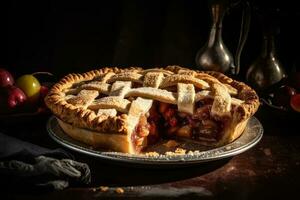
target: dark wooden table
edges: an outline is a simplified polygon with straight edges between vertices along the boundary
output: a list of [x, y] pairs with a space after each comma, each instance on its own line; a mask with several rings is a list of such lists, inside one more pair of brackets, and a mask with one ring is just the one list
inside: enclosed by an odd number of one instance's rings
[[[292, 197], [298, 194], [300, 183], [300, 136], [297, 127], [291, 125], [299, 122], [299, 118], [279, 117], [267, 111], [260, 109], [256, 116], [262, 123], [265, 129], [264, 137], [256, 146], [246, 152], [232, 158], [224, 160], [182, 168], [164, 169], [146, 169], [103, 162], [94, 158], [82, 155], [72, 152], [78, 161], [89, 163], [92, 173], [92, 181], [91, 185], [84, 187], [71, 187], [65, 190], [39, 194], [25, 193], [19, 193], [17, 187], [14, 192], [6, 193], [11, 199], [109, 199], [127, 198], [132, 199], [139, 197], [143, 199], [172, 199], [180, 196], [181, 199], [199, 198], [242, 199], [251, 199], [258, 198], [263, 199]], [[17, 132], [18, 128], [6, 125], [1, 128], [3, 132], [10, 133], [18, 137], [28, 141], [37, 143], [43, 146], [53, 148], [60, 147], [46, 134], [45, 125], [48, 116], [33, 123], [28, 122], [28, 126], [21, 131]], [[99, 186], [107, 186], [108, 190], [104, 192], [100, 190]], [[124, 192], [118, 194], [118, 188], [122, 188]]]

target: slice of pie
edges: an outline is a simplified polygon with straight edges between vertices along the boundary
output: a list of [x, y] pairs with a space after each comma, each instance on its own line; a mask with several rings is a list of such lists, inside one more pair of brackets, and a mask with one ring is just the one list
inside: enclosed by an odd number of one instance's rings
[[191, 70], [177, 66], [169, 66], [163, 69], [157, 68], [150, 69], [132, 68], [125, 69], [113, 68], [105, 68], [81, 74], [70, 74], [54, 85], [45, 100], [46, 104], [56, 116], [60, 125], [64, 132], [73, 138], [93, 146], [121, 152], [136, 154], [141, 152], [147, 146], [155, 143], [162, 138], [184, 138], [199, 142], [200, 144], [212, 146], [220, 146], [231, 142], [241, 135], [249, 119], [257, 110], [259, 106], [259, 100], [255, 91], [245, 84], [234, 80], [218, 72], [204, 72]]

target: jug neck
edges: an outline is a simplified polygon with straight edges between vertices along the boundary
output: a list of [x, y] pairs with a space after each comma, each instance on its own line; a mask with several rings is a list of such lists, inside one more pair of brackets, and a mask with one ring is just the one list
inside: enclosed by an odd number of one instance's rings
[[214, 44], [218, 42], [222, 42], [222, 23], [225, 13], [225, 9], [223, 4], [218, 3], [216, 4], [212, 4], [211, 8], [212, 24], [209, 36], [208, 45], [210, 47], [214, 45]]
[[262, 58], [272, 58], [276, 57], [275, 40], [275, 39], [274, 35], [264, 35], [263, 37], [263, 41], [261, 55]]
[[221, 22], [219, 23], [214, 23], [211, 28], [209, 36], [208, 45], [209, 47], [214, 46], [214, 44], [218, 43], [222, 43], [223, 42], [222, 39], [222, 24]]

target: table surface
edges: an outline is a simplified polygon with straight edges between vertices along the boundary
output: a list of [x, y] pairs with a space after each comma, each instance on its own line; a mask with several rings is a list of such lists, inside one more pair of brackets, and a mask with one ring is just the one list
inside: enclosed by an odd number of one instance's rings
[[[165, 169], [146, 169], [103, 162], [103, 161], [83, 155], [72, 152], [75, 156], [76, 160], [88, 163], [92, 172], [92, 182], [90, 186], [70, 187], [62, 191], [58, 191], [41, 194], [27, 194], [15, 192], [7, 194], [14, 199], [86, 199], [105, 199], [134, 198], [138, 197], [143, 199], [172, 199], [180, 196], [183, 199], [197, 198], [248, 199], [253, 199], [259, 197], [263, 199], [285, 197], [289, 196], [294, 197], [297, 193], [300, 183], [300, 135], [296, 125], [300, 118], [295, 117], [277, 116], [261, 108], [256, 115], [263, 125], [265, 130], [263, 138], [256, 146], [245, 152], [232, 158], [204, 164], [194, 165], [189, 167]], [[2, 125], [0, 131], [15, 134], [20, 138], [50, 148], [61, 147], [53, 141], [47, 134], [45, 128], [45, 124], [48, 116], [40, 119], [33, 124], [29, 122], [28, 129], [17, 132], [18, 128], [7, 125]], [[100, 186], [108, 186], [108, 191], [101, 191]], [[124, 192], [118, 193], [118, 188], [122, 188]]]

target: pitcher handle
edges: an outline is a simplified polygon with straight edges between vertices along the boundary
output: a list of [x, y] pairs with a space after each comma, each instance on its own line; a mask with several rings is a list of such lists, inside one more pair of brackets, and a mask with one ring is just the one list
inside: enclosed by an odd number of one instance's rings
[[242, 15], [240, 32], [239, 39], [235, 56], [235, 63], [236, 65], [234, 73], [236, 75], [238, 75], [240, 71], [240, 56], [248, 36], [250, 26], [251, 16], [251, 9], [250, 5], [248, 1], [241, 1], [245, 3], [243, 3], [243, 8]]

